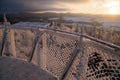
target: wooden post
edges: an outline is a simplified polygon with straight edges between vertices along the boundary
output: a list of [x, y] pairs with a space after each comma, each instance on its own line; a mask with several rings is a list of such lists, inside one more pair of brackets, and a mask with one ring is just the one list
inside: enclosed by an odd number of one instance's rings
[[3, 51], [4, 47], [7, 34], [7, 28], [5, 28], [3, 32], [3, 34], [1, 44], [0, 52], [0, 56], [2, 56]]
[[46, 57], [47, 53], [46, 55], [47, 48], [47, 44], [46, 43], [47, 37], [46, 39], [47, 36], [45, 31], [42, 36], [42, 47], [41, 60], [41, 65], [42, 69], [46, 70]]
[[12, 29], [10, 29], [8, 36], [9, 37], [8, 40], [10, 44], [9, 45], [10, 52], [12, 56], [16, 58], [16, 50], [15, 43], [14, 34], [14, 30]]
[[34, 43], [33, 41], [33, 46], [29, 54], [30, 54], [28, 61], [31, 62], [36, 49], [37, 44], [39, 39], [39, 32], [38, 30], [35, 36]]

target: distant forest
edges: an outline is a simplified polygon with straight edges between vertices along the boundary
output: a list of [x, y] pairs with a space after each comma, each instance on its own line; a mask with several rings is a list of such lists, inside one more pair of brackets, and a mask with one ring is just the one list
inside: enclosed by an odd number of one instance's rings
[[[10, 13], [6, 14], [7, 18], [11, 23], [12, 24], [16, 23], [17, 22], [24, 21], [28, 21], [33, 22], [31, 21], [35, 22], [33, 21], [37, 22], [42, 21], [46, 22], [48, 19], [49, 18], [56, 17], [60, 18], [68, 16], [73, 17], [87, 16], [92, 17], [99, 17], [110, 18], [110, 19], [114, 17], [118, 18], [119, 16], [120, 18], [120, 15], [115, 16], [105, 15], [96, 15], [84, 14], [80, 14], [66, 13], [51, 13], [47, 12], [49, 13]], [[3, 13], [0, 13], [0, 22], [3, 22]]]

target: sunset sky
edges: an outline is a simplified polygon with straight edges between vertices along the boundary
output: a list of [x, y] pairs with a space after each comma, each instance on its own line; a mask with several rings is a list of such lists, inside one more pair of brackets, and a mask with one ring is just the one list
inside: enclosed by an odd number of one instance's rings
[[85, 13], [89, 14], [87, 13], [94, 14], [120, 14], [120, 0], [0, 0], [0, 12], [6, 11], [9, 12], [33, 12], [37, 13], [42, 12], [54, 12], [63, 13], [67, 12], [76, 13]]

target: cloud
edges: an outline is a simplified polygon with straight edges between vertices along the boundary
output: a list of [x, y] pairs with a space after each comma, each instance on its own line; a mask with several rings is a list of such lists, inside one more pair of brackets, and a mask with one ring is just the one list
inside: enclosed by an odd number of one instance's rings
[[97, 13], [95, 12], [104, 13], [106, 11], [107, 11], [108, 8], [107, 8], [102, 5], [105, 5], [111, 1], [117, 1], [115, 0], [0, 0], [0, 12], [4, 11], [2, 10], [4, 9], [9, 12], [33, 12], [48, 11], [52, 11], [65, 12], [63, 11], [68, 12], [75, 12], [90, 13]]
[[41, 11], [45, 11], [49, 10], [50, 12], [50, 10], [55, 11], [64, 11], [69, 10], [69, 8], [65, 6], [61, 6], [61, 4], [66, 4], [64, 3], [69, 4], [74, 4], [78, 3], [81, 4], [90, 2], [92, 0], [0, 0], [0, 11], [4, 9], [8, 11], [35, 11], [40, 10]]
[[91, 0], [73, 0], [75, 1], [71, 0], [65, 0], [62, 2], [70, 3], [74, 3], [83, 4], [91, 2]]

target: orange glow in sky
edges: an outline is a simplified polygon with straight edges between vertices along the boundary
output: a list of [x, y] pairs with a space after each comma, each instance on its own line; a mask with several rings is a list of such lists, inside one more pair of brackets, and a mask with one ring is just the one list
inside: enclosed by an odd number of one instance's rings
[[119, 14], [120, 12], [120, 2], [118, 1], [110, 1], [112, 2], [108, 2], [110, 3], [105, 5], [108, 7], [108, 14]]
[[[39, 5], [39, 4], [38, 2], [34, 2], [33, 4], [33, 2], [30, 4], [28, 4], [29, 7], [34, 8], [38, 8], [38, 12], [37, 10], [36, 13], [43, 12], [49, 12], [64, 13], [68, 12], [73, 13], [78, 13], [93, 14], [109, 14], [113, 15], [120, 14], [120, 0], [51, 0], [52, 2], [51, 4], [45, 4], [47, 5], [43, 4]], [[41, 8], [48, 8], [48, 9], [41, 11], [40, 7]], [[50, 3], [50, 0], [48, 2]]]
[[89, 2], [81, 3], [75, 3], [77, 4], [73, 3], [74, 4], [70, 3], [58, 3], [58, 5], [63, 6], [64, 6], [64, 7], [69, 9], [68, 12], [75, 13], [84, 13], [99, 14], [110, 14], [115, 15], [116, 14], [120, 14], [120, 0], [89, 0]]

